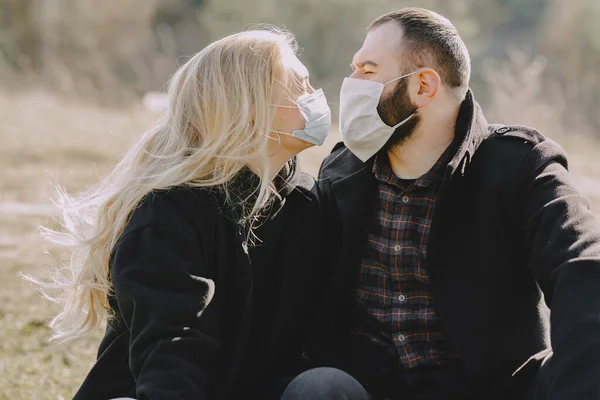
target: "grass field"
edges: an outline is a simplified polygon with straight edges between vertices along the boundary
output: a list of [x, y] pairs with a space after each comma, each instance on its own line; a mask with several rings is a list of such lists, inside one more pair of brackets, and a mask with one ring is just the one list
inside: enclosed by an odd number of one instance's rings
[[[41, 224], [57, 227], [51, 216], [49, 206], [55, 184], [59, 184], [71, 191], [81, 190], [98, 181], [98, 177], [106, 174], [136, 137], [148, 127], [155, 117], [137, 106], [129, 110], [108, 110], [62, 101], [44, 93], [22, 93], [17, 95], [0, 94], [0, 260], [0, 399], [70, 399], [93, 363], [100, 332], [93, 337], [64, 347], [58, 347], [48, 343], [49, 331], [45, 324], [55, 311], [52, 305], [40, 297], [34, 288], [20, 278], [18, 272], [37, 274], [63, 257], [43, 242], [36, 229]], [[568, 150], [577, 187], [592, 199], [592, 208], [600, 212], [600, 164], [595, 157], [600, 147], [588, 139], [573, 137], [554, 137]], [[338, 138], [334, 133], [323, 148], [312, 149], [302, 156], [303, 168], [314, 174], [321, 160]]]

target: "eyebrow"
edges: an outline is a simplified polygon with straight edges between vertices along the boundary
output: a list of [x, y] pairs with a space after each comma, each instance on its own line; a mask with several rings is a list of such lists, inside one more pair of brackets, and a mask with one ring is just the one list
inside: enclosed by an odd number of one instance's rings
[[353, 61], [352, 65], [355, 65], [361, 68], [362, 68], [367, 65], [370, 65], [374, 67], [378, 67], [378, 64], [375, 62], [369, 59], [358, 63], [354, 63]]

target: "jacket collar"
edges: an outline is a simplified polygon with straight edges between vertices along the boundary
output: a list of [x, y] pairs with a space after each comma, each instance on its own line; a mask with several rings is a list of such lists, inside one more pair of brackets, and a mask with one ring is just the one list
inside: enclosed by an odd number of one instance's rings
[[[295, 189], [300, 189], [300, 191], [310, 191], [314, 183], [307, 174], [301, 171], [298, 165], [296, 157], [288, 162], [274, 178], [274, 185], [279, 195], [283, 198], [287, 197]], [[233, 198], [240, 200], [255, 197], [261, 184], [259, 177], [247, 167], [243, 167], [228, 185], [228, 189]]]
[[[214, 193], [220, 211], [229, 218], [237, 222], [244, 213], [243, 204], [247, 206], [255, 203], [261, 183], [259, 176], [247, 167], [243, 167], [231, 181], [226, 184], [227, 195], [223, 187], [214, 187], [208, 190]], [[313, 189], [314, 181], [309, 175], [301, 171], [298, 166], [297, 159], [293, 158], [279, 173], [274, 179], [274, 185], [279, 197], [272, 198], [272, 203], [265, 208], [263, 216], [274, 217], [285, 203], [286, 197], [296, 190], [305, 198], [309, 201], [311, 201], [310, 191]]]
[[457, 120], [455, 138], [452, 144], [454, 156], [449, 162], [446, 170], [446, 174], [452, 176], [457, 173], [464, 174], [465, 168], [470, 162], [476, 150], [488, 135], [488, 124], [479, 105], [474, 99], [473, 92], [469, 90], [460, 108]]
[[315, 184], [314, 179], [309, 175], [301, 170], [296, 157], [294, 157], [288, 164], [283, 171], [279, 173], [275, 179], [275, 185], [281, 198], [285, 198], [295, 190], [301, 192], [309, 201], [312, 198], [307, 193], [311, 191]]

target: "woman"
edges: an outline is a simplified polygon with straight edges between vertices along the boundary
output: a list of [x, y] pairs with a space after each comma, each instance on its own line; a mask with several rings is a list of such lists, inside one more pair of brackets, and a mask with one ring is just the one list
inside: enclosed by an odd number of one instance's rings
[[311, 180], [297, 170], [294, 156], [311, 145], [323, 143], [332, 121], [324, 94], [311, 88], [306, 69], [295, 55], [296, 47], [292, 36], [274, 29], [236, 33], [209, 45], [180, 68], [170, 81], [168, 110], [163, 120], [134, 146], [97, 190], [78, 198], [62, 197], [65, 232], [45, 231], [53, 242], [75, 249], [64, 280], [60, 281], [62, 310], [51, 323], [56, 339], [63, 342], [88, 334], [109, 320], [96, 363], [74, 398], [87, 400], [129, 397], [140, 399], [221, 399], [277, 397], [279, 379], [297, 373], [308, 318], [317, 298], [306, 295], [318, 291], [311, 277], [318, 262], [315, 243], [321, 243], [317, 214], [320, 208]]

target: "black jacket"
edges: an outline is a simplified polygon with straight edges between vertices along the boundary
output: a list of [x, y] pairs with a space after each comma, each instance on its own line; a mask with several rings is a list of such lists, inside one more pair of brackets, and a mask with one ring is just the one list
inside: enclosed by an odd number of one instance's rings
[[110, 267], [115, 295], [109, 300], [115, 316], [109, 323], [98, 353], [98, 360], [75, 397], [82, 400], [105, 400], [116, 397], [129, 396], [141, 400], [263, 399], [278, 398], [278, 379], [298, 373], [309, 317], [318, 297], [307, 294], [323, 291], [317, 278], [318, 252], [315, 243], [322, 243], [318, 200], [314, 180], [306, 175], [295, 174], [282, 192], [285, 197], [285, 205], [258, 229], [259, 243], [250, 252], [253, 262], [244, 250], [239, 226], [233, 220], [234, 210], [225, 203], [221, 193], [204, 189], [177, 188], [150, 194], [134, 212], [113, 253]]
[[[529, 127], [489, 125], [470, 92], [460, 110], [454, 143], [456, 155], [446, 169], [447, 178], [439, 196], [429, 238], [427, 264], [441, 322], [450, 341], [460, 352], [467, 376], [466, 388], [479, 399], [492, 397], [491, 393], [504, 393], [500, 398], [512, 399], [521, 394], [532, 376], [510, 376], [533, 355], [548, 348], [547, 334], [552, 327], [551, 343], [554, 353], [548, 364], [548, 399], [596, 399], [600, 391], [600, 226], [590, 211], [587, 202], [573, 187], [567, 168], [566, 155], [558, 145]], [[364, 164], [340, 143], [323, 163], [318, 180], [330, 231], [331, 263], [337, 270], [319, 319], [319, 328], [305, 354], [314, 360], [346, 369], [368, 385], [385, 385], [383, 376], [393, 376], [394, 367], [381, 362], [377, 350], [366, 340], [348, 333], [362, 316], [350, 288], [355, 287], [368, 229], [371, 225], [376, 184], [372, 171], [372, 160]], [[551, 311], [551, 322], [544, 306], [544, 298]], [[533, 361], [522, 373], [540, 364]]]

